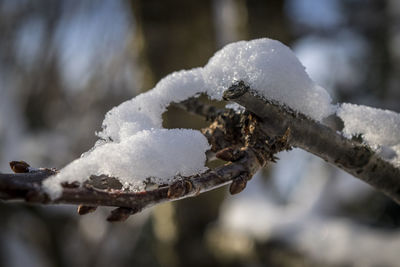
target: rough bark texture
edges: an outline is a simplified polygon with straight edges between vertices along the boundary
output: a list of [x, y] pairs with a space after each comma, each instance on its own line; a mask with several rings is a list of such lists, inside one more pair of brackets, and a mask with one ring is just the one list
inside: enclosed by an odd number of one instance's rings
[[241, 82], [234, 85], [225, 92], [224, 98], [236, 102], [255, 114], [261, 119], [260, 128], [269, 136], [281, 135], [288, 129], [290, 129], [289, 145], [303, 149], [342, 169], [369, 184], [378, 190], [384, 193], [395, 201], [400, 204], [400, 170], [381, 158], [367, 146], [356, 141], [350, 140], [339, 134], [334, 130], [301, 114], [297, 113], [289, 108], [264, 99], [258, 96], [247, 86]]

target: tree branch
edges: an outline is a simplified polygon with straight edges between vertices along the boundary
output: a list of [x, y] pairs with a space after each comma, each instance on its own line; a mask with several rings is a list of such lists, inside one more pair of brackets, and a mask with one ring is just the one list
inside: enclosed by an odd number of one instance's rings
[[141, 193], [124, 190], [117, 177], [93, 176], [81, 185], [77, 184], [63, 184], [62, 196], [56, 199], [51, 199], [42, 186], [42, 181], [57, 172], [50, 169], [34, 169], [24, 162], [10, 162], [11, 167], [16, 174], [0, 174], [0, 200], [24, 200], [31, 203], [54, 204], [58, 203], [79, 205], [78, 214], [84, 214], [94, 211], [97, 206], [112, 206], [117, 207], [107, 219], [111, 221], [121, 221], [145, 208], [160, 203], [194, 196], [230, 183], [230, 194], [236, 194], [243, 190], [256, 171], [268, 162], [276, 159], [274, 155], [293, 146], [304, 149], [341, 168], [371, 185], [386, 194], [400, 204], [400, 170], [383, 160], [367, 146], [345, 138], [332, 129], [284, 106], [261, 98], [241, 81], [233, 86], [223, 94], [226, 100], [233, 100], [246, 108], [246, 112], [238, 114], [231, 110], [222, 111], [196, 101], [188, 101], [182, 105], [187, 110], [206, 117], [210, 115], [214, 120], [210, 126], [202, 131], [211, 145], [211, 149], [217, 157], [229, 163], [199, 175], [188, 177], [176, 177], [176, 182], [169, 185], [155, 185], [155, 189], [147, 189]]
[[[59, 203], [81, 205], [78, 209], [78, 214], [86, 214], [95, 210], [96, 206], [113, 206], [117, 207], [107, 219], [111, 221], [118, 221], [123, 220], [147, 207], [160, 203], [194, 196], [230, 183], [230, 194], [240, 193], [246, 186], [247, 181], [251, 179], [254, 174], [269, 161], [274, 161], [274, 154], [288, 148], [285, 135], [272, 139], [257, 130], [257, 119], [249, 113], [243, 114], [237, 114], [231, 110], [225, 111], [219, 110], [213, 123], [203, 131], [217, 157], [230, 162], [222, 166], [208, 171], [200, 175], [189, 177], [177, 177], [176, 182], [170, 185], [156, 185], [158, 188], [141, 192], [135, 192], [124, 190], [117, 178], [105, 176], [92, 176], [84, 184], [63, 184], [63, 193], [58, 199], [51, 199], [42, 186], [42, 181], [52, 175], [56, 174], [56, 170], [46, 169], [33, 169], [26, 163], [22, 161], [11, 162], [10, 166], [16, 174], [0, 174], [0, 200], [24, 200], [31, 203], [52, 204]], [[260, 142], [262, 145], [256, 143], [260, 140], [270, 139], [271, 143]]]
[[[119, 218], [121, 211], [130, 215], [150, 206], [164, 202], [181, 199], [194, 196], [227, 184], [233, 181], [237, 185], [251, 179], [255, 172], [263, 166], [266, 162], [260, 162], [255, 153], [250, 149], [242, 149], [241, 158], [235, 162], [227, 164], [214, 170], [210, 170], [200, 175], [189, 177], [184, 177], [170, 186], [165, 186], [152, 190], [141, 192], [132, 192], [123, 190], [122, 185], [106, 186], [100, 187], [98, 182], [101, 181], [111, 183], [114, 178], [103, 176], [92, 176], [90, 180], [81, 186], [72, 184], [63, 185], [63, 193], [59, 198], [52, 200], [42, 188], [42, 181], [50, 176], [57, 173], [48, 169], [44, 169], [33, 172], [14, 174], [0, 174], [0, 199], [5, 200], [24, 200], [30, 203], [53, 204], [73, 204], [89, 206], [110, 206], [121, 207], [124, 209], [118, 209]], [[115, 211], [109, 218], [116, 221]]]
[[288, 129], [290, 129], [289, 145], [303, 149], [342, 169], [367, 183], [388, 196], [400, 205], [400, 170], [388, 162], [384, 160], [367, 146], [358, 142], [345, 138], [334, 130], [301, 114], [294, 111], [289, 108], [265, 99], [259, 96], [247, 86], [243, 82], [239, 82], [226, 91], [224, 95], [224, 99], [236, 102], [255, 114], [261, 119], [260, 124], [260, 128], [266, 135], [271, 136], [281, 135]]

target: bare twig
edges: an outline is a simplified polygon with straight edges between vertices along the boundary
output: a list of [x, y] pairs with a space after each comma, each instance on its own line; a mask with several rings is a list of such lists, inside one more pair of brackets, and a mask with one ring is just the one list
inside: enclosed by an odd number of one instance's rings
[[400, 204], [400, 170], [388, 162], [384, 160], [367, 146], [345, 138], [334, 130], [301, 114], [294, 111], [287, 107], [264, 99], [260, 97], [242, 82], [238, 82], [225, 92], [224, 99], [236, 102], [255, 114], [261, 119], [260, 128], [266, 135], [271, 136], [281, 135], [289, 128], [291, 133], [288, 139], [288, 144], [305, 150], [342, 169], [369, 184], [378, 190], [384, 193], [396, 202]]

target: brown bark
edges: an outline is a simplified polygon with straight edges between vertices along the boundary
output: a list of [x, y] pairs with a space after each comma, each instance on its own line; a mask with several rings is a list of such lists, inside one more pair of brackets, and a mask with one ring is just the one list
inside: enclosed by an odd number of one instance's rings
[[303, 149], [342, 169], [369, 184], [379, 191], [381, 191], [395, 201], [400, 204], [400, 170], [380, 157], [370, 148], [366, 145], [346, 138], [332, 129], [301, 114], [294, 111], [289, 108], [261, 98], [242, 82], [232, 86], [230, 89], [225, 92], [224, 98], [236, 102], [255, 114], [261, 119], [260, 127], [265, 134], [270, 136], [281, 135], [289, 128], [291, 133], [288, 141], [289, 145]]

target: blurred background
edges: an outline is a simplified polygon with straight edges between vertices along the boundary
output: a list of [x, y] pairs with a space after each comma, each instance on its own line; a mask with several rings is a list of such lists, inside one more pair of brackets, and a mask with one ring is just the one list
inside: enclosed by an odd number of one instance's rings
[[[36, 167], [62, 167], [93, 146], [105, 114], [110, 108], [151, 88], [163, 77], [172, 71], [203, 66], [216, 51], [227, 43], [239, 40], [267, 37], [279, 40], [292, 48], [306, 68], [312, 79], [327, 89], [336, 102], [349, 102], [400, 111], [400, 0], [170, 0], [166, 1], [144, 0], [0, 0], [0, 172], [9, 172], [8, 161], [24, 160]], [[105, 221], [108, 209], [104, 208], [80, 218], [71, 206], [33, 206], [17, 203], [0, 203], [0, 266], [14, 267], [79, 266], [371, 266], [398, 266], [400, 259], [400, 210], [397, 205], [365, 184], [305, 152], [295, 150], [279, 154], [280, 160], [257, 174], [242, 193], [232, 198], [224, 188], [191, 199], [159, 206], [132, 217], [126, 223], [110, 224]], [[205, 123], [171, 108], [165, 116], [165, 127], [203, 127]]]

